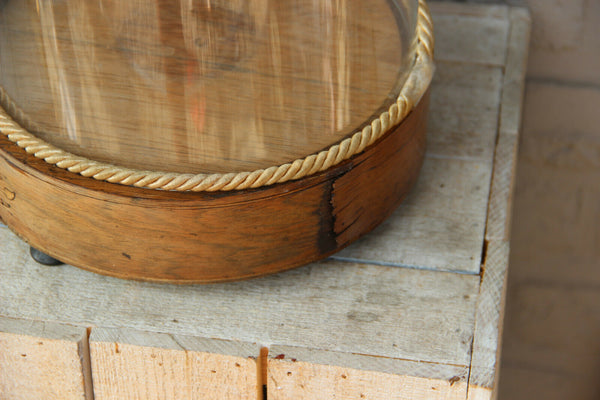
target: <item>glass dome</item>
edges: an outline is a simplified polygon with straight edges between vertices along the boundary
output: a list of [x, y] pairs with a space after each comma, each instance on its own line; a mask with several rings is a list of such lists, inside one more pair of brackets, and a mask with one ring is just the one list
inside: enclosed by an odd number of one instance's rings
[[50, 1], [28, 0], [0, 0], [0, 86], [6, 96], [0, 96], [7, 110], [21, 109], [12, 116], [37, 136], [74, 154], [131, 168], [191, 173], [232, 172], [252, 170], [280, 164], [320, 151], [356, 131], [395, 101], [414, 59], [417, 0], [72, 0]]

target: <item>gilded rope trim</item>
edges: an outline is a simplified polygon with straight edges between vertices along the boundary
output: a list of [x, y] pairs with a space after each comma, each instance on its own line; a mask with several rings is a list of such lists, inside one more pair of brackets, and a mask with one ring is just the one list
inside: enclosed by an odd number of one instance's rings
[[407, 80], [394, 104], [360, 131], [325, 150], [285, 164], [248, 172], [220, 174], [189, 174], [136, 170], [91, 160], [62, 150], [36, 137], [27, 130], [36, 130], [32, 122], [24, 127], [14, 121], [10, 114], [24, 122], [28, 119], [19, 117], [22, 112], [7, 98], [5, 92], [1, 91], [0, 95], [4, 104], [8, 104], [8, 111], [0, 106], [0, 132], [28, 153], [58, 167], [83, 176], [118, 184], [155, 189], [178, 191], [225, 191], [255, 188], [302, 178], [328, 169], [361, 152], [380, 138], [393, 127], [402, 121], [419, 101], [429, 85], [433, 72], [434, 35], [430, 12], [424, 0], [419, 0], [418, 21], [418, 41], [415, 62]]

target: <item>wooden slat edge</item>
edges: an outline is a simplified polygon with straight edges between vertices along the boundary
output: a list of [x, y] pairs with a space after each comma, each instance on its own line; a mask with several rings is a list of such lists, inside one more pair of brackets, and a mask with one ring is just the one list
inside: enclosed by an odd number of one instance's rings
[[87, 329], [83, 327], [44, 321], [37, 321], [0, 316], [0, 398], [35, 398], [68, 400], [73, 399], [82, 399], [93, 400], [89, 365], [89, 357]]
[[512, 200], [516, 174], [516, 162], [518, 147], [518, 135], [502, 134], [498, 136], [498, 142], [495, 150], [494, 165], [491, 187], [486, 220], [485, 239], [487, 241], [493, 240], [508, 241], [510, 232], [512, 209]]
[[511, 23], [502, 93], [498, 137], [494, 160], [494, 166], [486, 230], [486, 240], [509, 240], [512, 196], [514, 183], [516, 160], [524, 90], [530, 27], [529, 13], [525, 8], [511, 8], [510, 15]]
[[162, 348], [166, 349], [179, 350], [183, 349], [191, 351], [219, 354], [235, 357], [256, 357], [260, 353], [255, 349], [259, 348], [257, 344], [238, 341], [219, 339], [206, 338], [188, 335], [153, 332], [121, 327], [117, 328], [93, 328], [90, 337], [90, 341], [95, 342], [110, 342], [137, 345], [138, 346]]
[[510, 28], [503, 86], [498, 138], [495, 155], [493, 175], [486, 229], [486, 250], [478, 301], [467, 400], [483, 400], [494, 399], [497, 395], [497, 388], [500, 358], [509, 251], [511, 209], [515, 175], [517, 153], [525, 79], [531, 20], [527, 9], [512, 6], [509, 15], [511, 23]]
[[260, 400], [262, 396], [262, 386], [259, 361], [260, 346], [249, 343], [171, 334], [141, 331], [127, 328], [93, 328], [90, 337], [91, 360], [95, 400], [119, 398], [172, 399], [245, 399]]
[[288, 346], [274, 346], [269, 349], [267, 365], [267, 387], [269, 400], [292, 399], [296, 400], [309, 399], [326, 399], [335, 398], [402, 399], [409, 398], [414, 400], [435, 398], [454, 399], [464, 399], [466, 395], [467, 366], [440, 364], [348, 353], [327, 351]]
[[470, 373], [469, 377], [468, 400], [476, 400], [491, 399], [495, 393], [499, 368], [506, 288], [506, 282], [508, 266], [509, 246], [508, 242], [502, 241], [492, 241], [488, 243], [486, 260], [484, 265], [483, 276], [478, 301]]

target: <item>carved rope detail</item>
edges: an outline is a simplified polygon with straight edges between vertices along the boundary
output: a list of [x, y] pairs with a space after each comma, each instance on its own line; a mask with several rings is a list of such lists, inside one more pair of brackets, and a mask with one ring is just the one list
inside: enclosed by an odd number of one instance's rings
[[323, 151], [289, 163], [248, 172], [203, 174], [188, 174], [137, 170], [99, 162], [75, 155], [60, 149], [38, 138], [26, 129], [35, 130], [34, 123], [26, 123], [24, 128], [12, 119], [10, 114], [19, 119], [22, 113], [10, 100], [4, 91], [0, 92], [4, 104], [8, 104], [8, 111], [0, 106], [0, 132], [28, 153], [58, 167], [83, 176], [118, 184], [155, 189], [178, 191], [227, 191], [261, 187], [299, 179], [326, 170], [363, 151], [404, 119], [418, 102], [428, 87], [433, 73], [433, 59], [434, 41], [433, 28], [430, 13], [425, 0], [419, 0], [417, 36], [418, 42], [415, 61], [412, 70], [395, 103], [363, 129]]

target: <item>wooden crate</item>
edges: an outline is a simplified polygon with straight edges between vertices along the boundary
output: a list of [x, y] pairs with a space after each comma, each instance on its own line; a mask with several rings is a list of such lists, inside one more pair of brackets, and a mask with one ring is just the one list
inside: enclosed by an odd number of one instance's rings
[[260, 399], [265, 392], [269, 399], [492, 399], [496, 389], [509, 245], [509, 222], [530, 21], [526, 10], [514, 7], [432, 3], [437, 40], [437, 70], [432, 88], [428, 151], [418, 186], [395, 214], [368, 236], [328, 260], [269, 277], [229, 284], [181, 286], [134, 282], [100, 276], [68, 266], [43, 267], [30, 259], [27, 246], [3, 226], [0, 232], [0, 399], [93, 399], [166, 399]]

